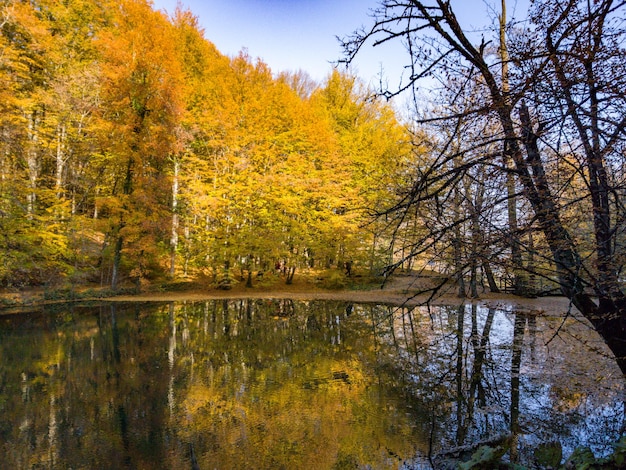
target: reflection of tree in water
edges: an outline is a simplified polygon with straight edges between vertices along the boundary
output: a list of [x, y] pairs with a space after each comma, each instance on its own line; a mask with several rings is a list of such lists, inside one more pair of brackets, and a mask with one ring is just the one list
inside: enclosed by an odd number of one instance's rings
[[507, 458], [513, 461], [532, 462], [534, 449], [542, 443], [553, 442], [565, 455], [581, 445], [590, 445], [599, 454], [610, 451], [610, 443], [620, 437], [623, 421], [623, 408], [620, 401], [622, 385], [615, 362], [598, 354], [601, 343], [590, 329], [575, 320], [569, 321], [555, 338], [549, 342], [560, 321], [538, 317], [533, 313], [510, 313], [473, 305], [456, 307], [433, 307], [429, 309], [378, 307], [376, 312], [378, 333], [385, 339], [379, 345], [393, 345], [394, 353], [379, 354], [380, 368], [390, 374], [402, 375], [407, 379], [406, 394], [422, 401], [422, 408], [430, 410], [429, 419], [432, 453], [443, 452], [443, 457], [461, 454], [463, 450], [476, 449], [476, 443], [506, 444], [512, 446]]
[[[586, 439], [599, 452], [620, 433], [622, 407], [614, 405], [622, 381], [608, 377], [612, 370], [598, 354], [580, 354], [581, 338], [588, 332], [576, 321], [568, 322], [546, 348], [559, 321], [474, 306], [424, 309], [267, 299], [244, 299], [144, 306], [107, 306], [91, 310], [74, 309], [58, 314], [2, 319], [0, 353], [5, 360], [0, 391], [2, 452], [8, 465], [18, 468], [53, 464], [60, 467], [111, 466], [191, 468], [191, 464], [265, 468], [315, 466], [321, 468], [365, 465], [380, 468], [424, 463], [430, 447], [433, 453], [509, 436], [516, 443], [510, 459], [528, 462], [540, 442], [559, 441], [565, 455]], [[588, 336], [584, 340], [591, 350], [600, 347]]]
[[[368, 355], [371, 348], [371, 332], [363, 325], [351, 325], [349, 334], [344, 334], [344, 324], [350, 312], [343, 304], [322, 302], [307, 303], [277, 300], [242, 300], [223, 305], [221, 311], [229, 311], [228, 321], [233, 325], [230, 336], [220, 338], [225, 317], [218, 314], [215, 323], [207, 325], [206, 334], [214, 340], [196, 364], [206, 363], [211, 372], [202, 382], [188, 383], [181, 391], [179, 407], [185, 425], [175, 426], [183, 431], [181, 437], [192, 442], [199, 462], [214, 461], [225, 467], [239, 468], [243, 465], [265, 468], [313, 466], [326, 469], [335, 464], [346, 465], [371, 463], [377, 467], [384, 467], [391, 456], [412, 455], [416, 440], [405, 438], [411, 435], [411, 422], [404, 413], [388, 407], [383, 414], [377, 407], [386, 398], [371, 375], [367, 375], [356, 355]], [[201, 335], [194, 339], [196, 346], [203, 343]]]

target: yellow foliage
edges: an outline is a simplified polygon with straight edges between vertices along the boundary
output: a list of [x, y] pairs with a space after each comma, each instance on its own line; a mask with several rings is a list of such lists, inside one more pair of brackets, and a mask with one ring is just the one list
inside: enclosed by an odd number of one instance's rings
[[[404, 170], [404, 130], [389, 107], [371, 98], [353, 77], [333, 72], [326, 84], [318, 85], [302, 74], [275, 76], [266, 64], [243, 53], [231, 59], [222, 54], [206, 39], [194, 14], [179, 7], [170, 19], [145, 0], [77, 0], [73, 2], [40, 1], [35, 5], [28, 2], [10, 2], [10, 19], [0, 37], [3, 52], [0, 73], [1, 119], [9, 134], [0, 143], [2, 175], [16, 175], [8, 187], [19, 199], [7, 203], [16, 214], [21, 203], [31, 215], [46, 214], [62, 225], [77, 217], [92, 217], [103, 232], [105, 259], [116, 245], [114, 259], [123, 253], [130, 270], [142, 263], [141, 254], [150, 252], [157, 265], [182, 256], [186, 265], [203, 270], [252, 259], [258, 268], [283, 260], [295, 268], [369, 256], [371, 235], [363, 229], [366, 208], [385, 199], [396, 175]], [[52, 233], [62, 233], [64, 228], [55, 224]]]

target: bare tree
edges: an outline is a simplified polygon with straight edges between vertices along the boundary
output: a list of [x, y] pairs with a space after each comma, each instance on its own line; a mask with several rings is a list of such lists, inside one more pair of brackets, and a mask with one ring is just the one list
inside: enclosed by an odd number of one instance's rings
[[[623, 231], [623, 181], [618, 178], [623, 167], [626, 106], [623, 40], [626, 34], [623, 27], [624, 3], [610, 0], [547, 0], [535, 2], [527, 28], [516, 30], [508, 45], [508, 71], [500, 61], [506, 55], [490, 53], [490, 42], [463, 29], [449, 1], [384, 0], [374, 14], [374, 24], [371, 29], [359, 32], [344, 41], [346, 60], [350, 61], [365, 44], [401, 40], [407, 46], [410, 80], [403, 88], [386, 93], [392, 95], [425, 83], [445, 89], [453, 82], [458, 89], [460, 83], [470, 84], [477, 95], [471, 101], [465, 99], [462, 111], [450, 106], [446, 116], [419, 115], [420, 122], [445, 121], [454, 129], [464, 146], [456, 153], [475, 157], [462, 159], [464, 163], [446, 171], [432, 164], [417, 175], [411, 188], [390, 211], [400, 211], [453, 193], [471, 168], [481, 165], [496, 169], [502, 174], [512, 173], [531, 212], [526, 215], [526, 227], [537, 227], [541, 242], [532, 237], [532, 250], [542, 243], [547, 247], [555, 278], [561, 290], [600, 333], [616, 356], [622, 371], [626, 372], [626, 300], [619, 281], [622, 259], [616, 255], [619, 236]], [[557, 160], [565, 162], [584, 184], [578, 189], [580, 201], [588, 200], [593, 219], [591, 255], [580, 251], [578, 239], [566, 217], [571, 207], [561, 196], [568, 183], [557, 187], [551, 172]], [[495, 124], [494, 131], [485, 134], [478, 140], [464, 141], [457, 123], [460, 117], [482, 116]], [[497, 141], [502, 142], [514, 166], [510, 169], [487, 147]], [[434, 163], [446, 153], [442, 152], [433, 156]], [[446, 94], [454, 96], [454, 90], [447, 89]]]

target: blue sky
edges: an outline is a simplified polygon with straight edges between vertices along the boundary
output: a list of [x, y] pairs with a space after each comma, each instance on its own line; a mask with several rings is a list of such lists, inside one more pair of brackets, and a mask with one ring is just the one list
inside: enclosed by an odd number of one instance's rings
[[[378, 6], [378, 0], [182, 0], [182, 5], [192, 11], [198, 18], [205, 31], [205, 37], [216, 45], [219, 51], [232, 57], [245, 47], [251, 57], [262, 59], [276, 73], [287, 70], [306, 70], [316, 81], [321, 81], [331, 72], [331, 62], [341, 59], [341, 48], [335, 36], [345, 36], [364, 25], [371, 25], [370, 11]], [[406, 55], [402, 44], [396, 43], [377, 47], [368, 47], [359, 54], [354, 71], [367, 83], [376, 85], [382, 68], [392, 87], [397, 85]], [[495, 5], [499, 11], [500, 0], [452, 0], [453, 5], [468, 27], [489, 23], [489, 5]], [[155, 9], [173, 12], [178, 0], [153, 0]], [[515, 3], [526, 4], [528, 0], [508, 0], [509, 17], [513, 12], [522, 13]]]

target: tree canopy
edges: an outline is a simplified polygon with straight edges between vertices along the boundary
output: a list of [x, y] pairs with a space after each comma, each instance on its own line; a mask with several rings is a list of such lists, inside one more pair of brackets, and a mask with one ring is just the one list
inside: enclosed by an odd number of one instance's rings
[[[0, 283], [5, 286], [46, 285], [95, 282], [117, 288], [120, 283], [139, 283], [146, 279], [208, 276], [218, 282], [239, 272], [269, 272], [279, 265], [289, 281], [297, 268], [339, 266], [347, 261], [382, 266], [380, 253], [371, 250], [373, 233], [383, 228], [365, 228], [368, 208], [385, 198], [394, 176], [410, 160], [409, 133], [390, 107], [349, 74], [331, 70], [325, 83], [315, 83], [304, 74], [275, 73], [265, 64], [244, 54], [226, 58], [206, 39], [195, 15], [181, 7], [170, 17], [154, 9], [148, 0], [54, 2], [46, 0], [30, 2], [2, 1], [0, 73], [2, 101], [0, 112], [0, 223], [2, 227]], [[391, 158], [397, 171], [386, 172]]]

